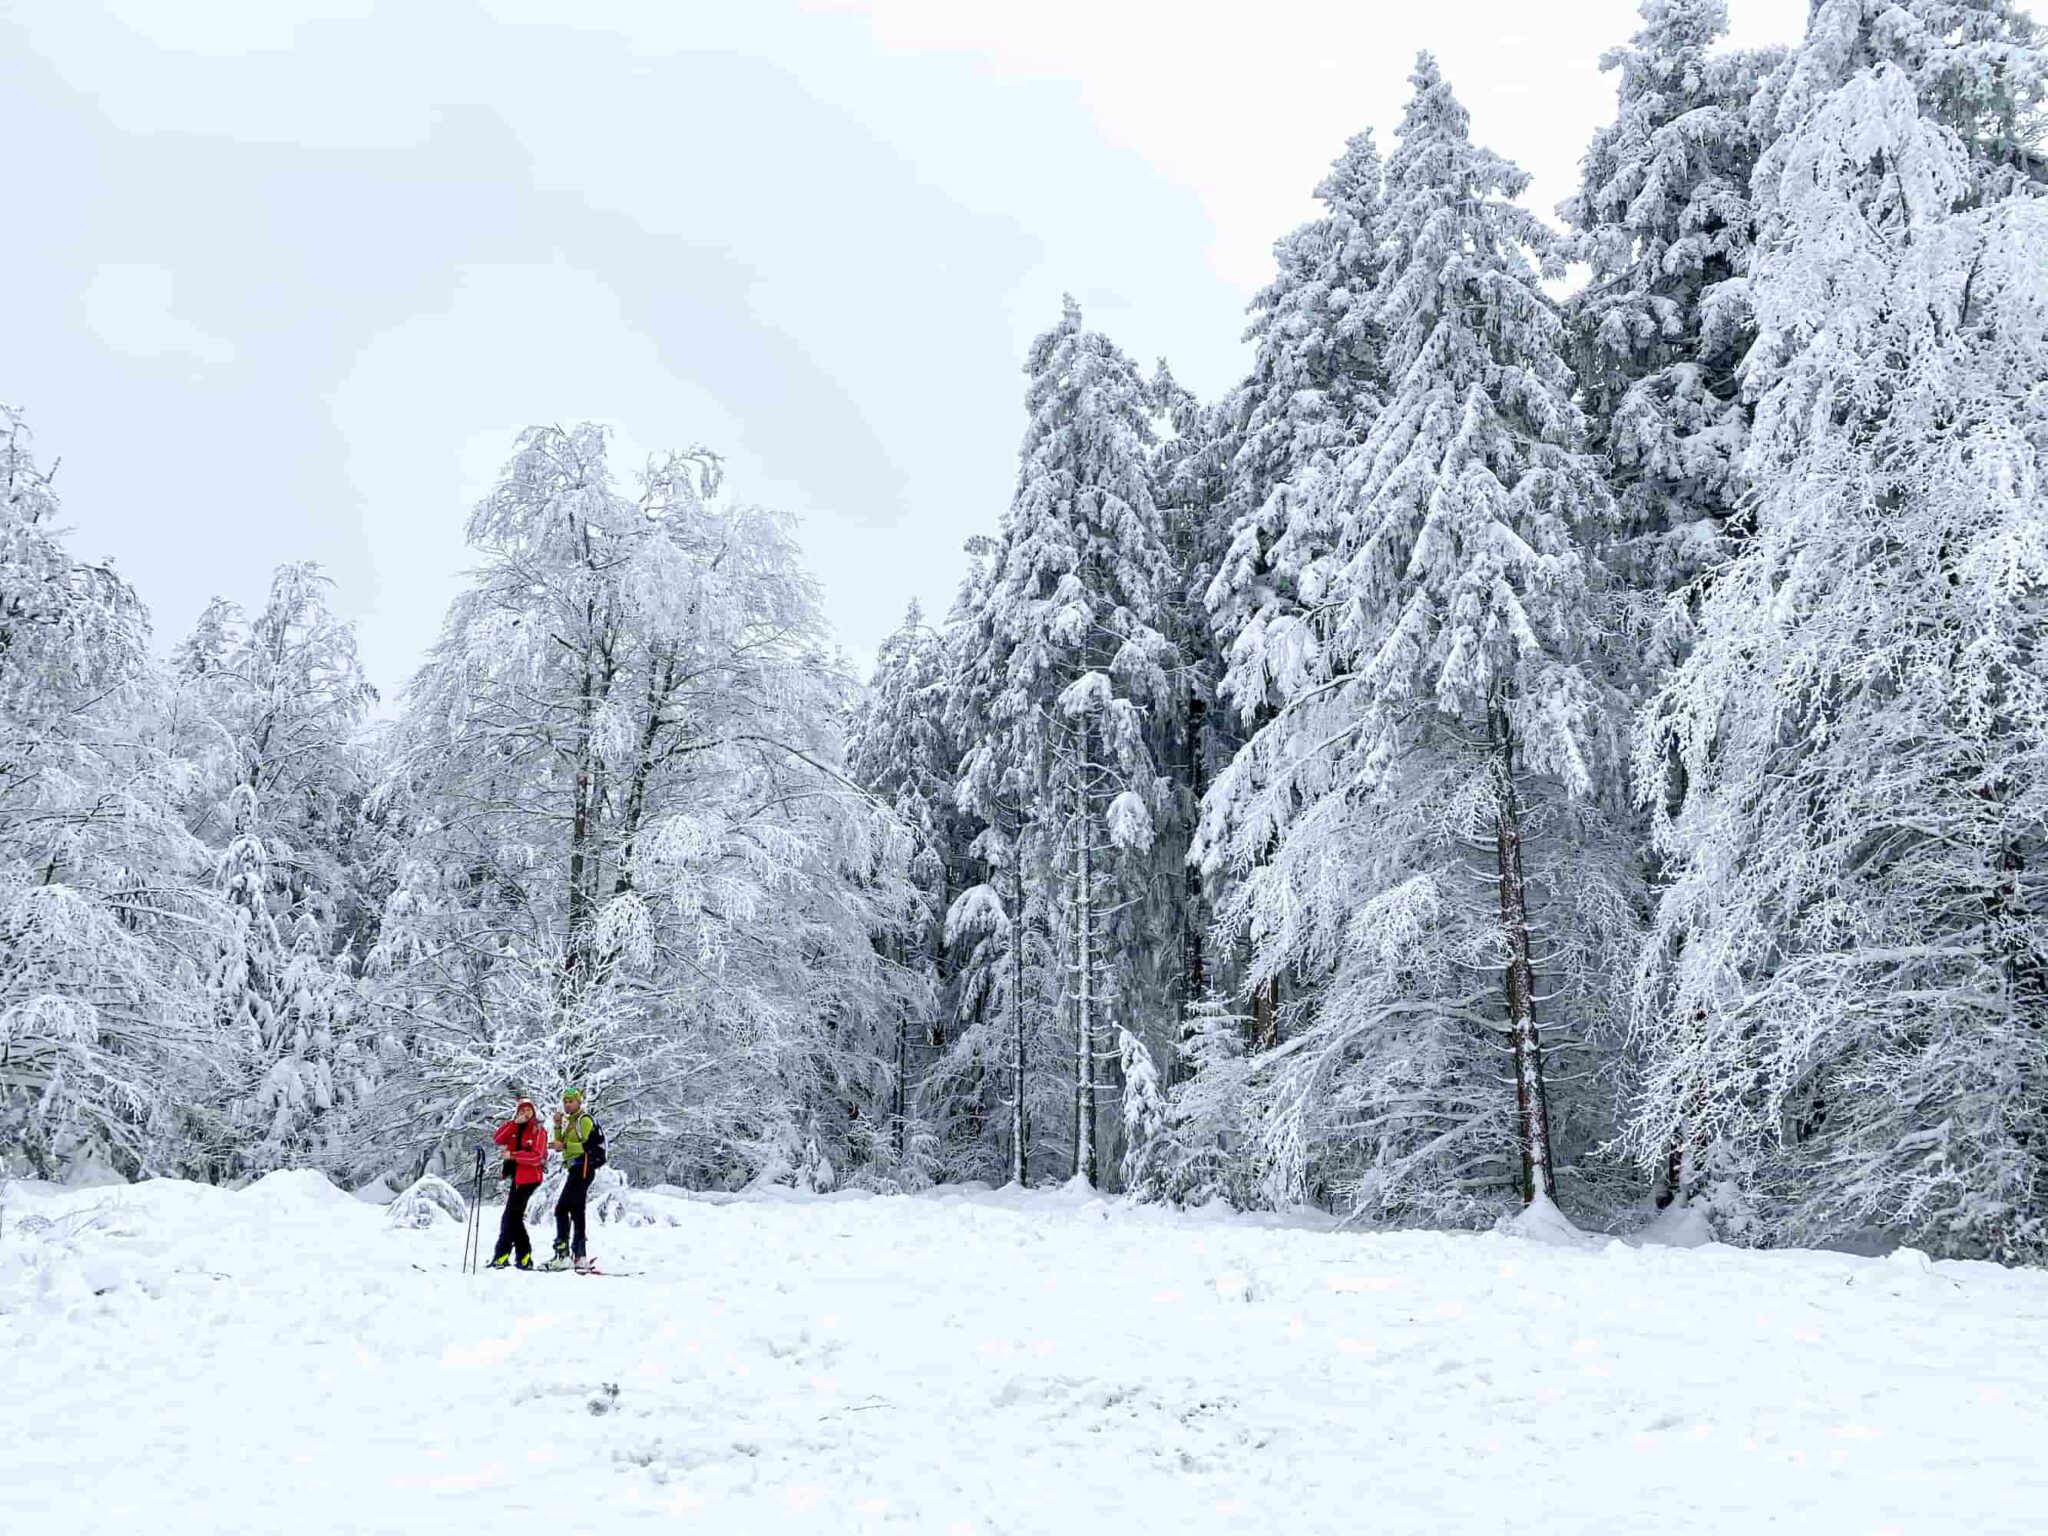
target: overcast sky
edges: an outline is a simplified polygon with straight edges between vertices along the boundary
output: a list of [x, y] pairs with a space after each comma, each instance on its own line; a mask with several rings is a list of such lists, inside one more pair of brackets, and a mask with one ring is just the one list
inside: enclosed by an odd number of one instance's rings
[[[1597, 55], [1635, 29], [1634, 0], [1261, 0], [1257, 7], [1164, 0], [515, 0], [462, 4], [428, 0], [16, 0], [0, 23], [0, 133], [11, 177], [0, 247], [0, 399], [26, 409], [84, 555], [112, 554], [175, 640], [215, 592], [258, 603], [276, 561], [313, 557], [329, 568], [378, 686], [395, 692], [417, 663], [465, 566], [462, 520], [526, 423], [599, 419], [616, 426], [630, 465], [651, 448], [706, 443], [729, 456], [734, 495], [795, 510], [837, 634], [863, 667], [913, 595], [941, 611], [955, 589], [962, 540], [993, 528], [1012, 487], [1028, 338], [1056, 318], [1063, 289], [1144, 364], [1164, 354], [1184, 383], [1210, 397], [1241, 371], [1244, 303], [1268, 277], [1272, 240], [1312, 213], [1311, 191], [1348, 134], [1372, 125], [1389, 141], [1417, 49], [1436, 51], [1485, 141], [1534, 173], [1530, 204], [1547, 213], [1572, 187], [1578, 154], [1613, 104]], [[1807, 0], [1730, 0], [1739, 41], [1794, 40]]]

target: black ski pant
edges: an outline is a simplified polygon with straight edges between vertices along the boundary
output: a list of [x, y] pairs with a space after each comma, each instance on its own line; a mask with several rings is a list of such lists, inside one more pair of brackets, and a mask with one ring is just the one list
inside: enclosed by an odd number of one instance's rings
[[535, 1184], [515, 1184], [510, 1190], [504, 1210], [494, 1253], [494, 1260], [513, 1254], [517, 1260], [526, 1260], [532, 1253], [531, 1243], [524, 1219], [526, 1208], [532, 1196], [539, 1186]]
[[566, 1244], [575, 1258], [586, 1256], [586, 1236], [587, 1228], [586, 1201], [590, 1183], [586, 1160], [579, 1160], [567, 1173], [555, 1207], [555, 1249], [558, 1254]]

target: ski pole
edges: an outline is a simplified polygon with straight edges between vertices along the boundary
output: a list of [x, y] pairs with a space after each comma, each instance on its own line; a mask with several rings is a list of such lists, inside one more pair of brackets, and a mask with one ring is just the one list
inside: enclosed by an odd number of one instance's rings
[[480, 1259], [481, 1210], [485, 1153], [480, 1145], [475, 1151], [473, 1193], [465, 1242], [464, 1261], [465, 1273], [476, 1273]]
[[475, 1198], [472, 1204], [473, 1220], [475, 1232], [472, 1245], [472, 1274], [480, 1271], [481, 1255], [482, 1202], [484, 1190], [486, 1163], [486, 1153], [484, 1147], [478, 1146], [475, 1155]]

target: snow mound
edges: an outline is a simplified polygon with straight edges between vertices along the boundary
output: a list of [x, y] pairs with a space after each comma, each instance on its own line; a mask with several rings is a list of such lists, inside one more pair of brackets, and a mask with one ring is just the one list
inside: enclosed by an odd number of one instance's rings
[[1212, 1283], [1218, 1299], [1227, 1302], [1252, 1303], [1262, 1299], [1271, 1289], [1258, 1274], [1247, 1266], [1215, 1276]]
[[62, 1181], [63, 1187], [78, 1190], [124, 1186], [129, 1182], [125, 1177], [103, 1162], [94, 1158], [84, 1158], [74, 1163], [68, 1168]]
[[264, 1174], [239, 1193], [246, 1199], [257, 1200], [283, 1208], [324, 1206], [339, 1203], [354, 1203], [353, 1197], [332, 1183], [323, 1172], [312, 1169], [286, 1169]]
[[1597, 1240], [1574, 1225], [1548, 1197], [1539, 1194], [1524, 1210], [1501, 1225], [1500, 1230], [1509, 1235], [1535, 1242], [1558, 1246], [1587, 1247]]
[[1634, 1240], [1641, 1245], [1686, 1249], [1704, 1247], [1717, 1241], [1705, 1210], [1697, 1206], [1673, 1204], [1662, 1210], [1634, 1236]]
[[386, 1176], [380, 1176], [356, 1188], [353, 1192], [355, 1198], [363, 1202], [379, 1206], [388, 1206], [396, 1197], [398, 1192]]

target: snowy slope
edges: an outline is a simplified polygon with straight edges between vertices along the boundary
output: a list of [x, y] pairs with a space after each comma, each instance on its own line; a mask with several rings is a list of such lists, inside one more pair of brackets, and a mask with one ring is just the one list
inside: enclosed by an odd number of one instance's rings
[[2048, 1517], [2048, 1276], [1918, 1259], [1540, 1242], [1503, 1235], [1361, 1235], [1125, 1210], [1067, 1194], [713, 1201], [640, 1195], [659, 1224], [598, 1229], [601, 1257], [639, 1277], [455, 1273], [462, 1229], [390, 1230], [384, 1212], [299, 1173], [232, 1193], [172, 1182], [93, 1192], [13, 1185], [0, 1243], [0, 1506], [25, 1529], [78, 1533], [433, 1532], [521, 1529], [984, 1533], [1443, 1532], [1529, 1522], [1546, 1531], [2039, 1531]]

